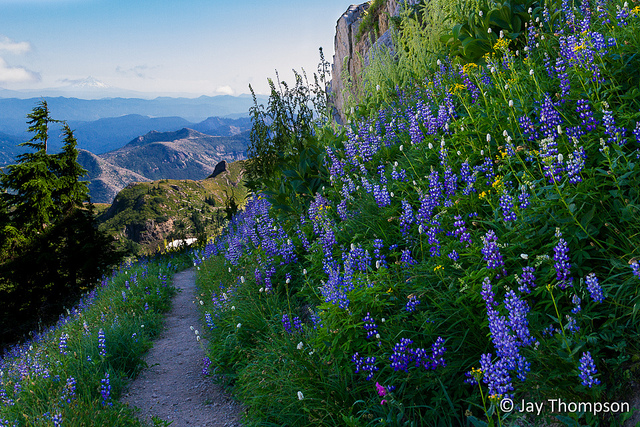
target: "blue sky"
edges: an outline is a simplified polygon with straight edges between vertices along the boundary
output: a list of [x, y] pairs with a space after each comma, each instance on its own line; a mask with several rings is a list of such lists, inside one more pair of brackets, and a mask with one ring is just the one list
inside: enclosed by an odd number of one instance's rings
[[204, 95], [248, 93], [250, 83], [258, 93], [268, 93], [267, 77], [275, 77], [276, 69], [284, 80], [292, 80], [290, 69], [304, 69], [310, 75], [315, 71], [319, 60], [318, 48], [323, 47], [326, 56], [331, 63], [336, 21], [351, 3], [344, 0], [296, 1], [208, 0], [0, 0], [0, 88], [17, 90], [61, 87], [90, 76], [110, 86], [151, 93], [190, 93], [197, 96]]

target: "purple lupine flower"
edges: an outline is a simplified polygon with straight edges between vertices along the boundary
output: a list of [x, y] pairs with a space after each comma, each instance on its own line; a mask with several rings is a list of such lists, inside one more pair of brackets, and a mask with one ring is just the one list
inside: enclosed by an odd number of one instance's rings
[[375, 320], [371, 317], [369, 312], [367, 312], [366, 316], [362, 319], [364, 322], [364, 328], [367, 332], [367, 334], [366, 338], [369, 339], [373, 337], [375, 337], [378, 332], [377, 329], [377, 325], [375, 324]]
[[391, 204], [391, 200], [390, 195], [387, 189], [386, 185], [381, 186], [377, 184], [373, 186], [373, 194], [378, 207], [382, 208]]
[[402, 214], [400, 217], [400, 228], [402, 235], [406, 237], [409, 233], [412, 225], [415, 221], [413, 209], [409, 203], [405, 200], [402, 200]]
[[412, 339], [405, 338], [401, 338], [400, 342], [395, 344], [393, 348], [393, 352], [389, 359], [391, 362], [390, 366], [396, 371], [403, 370], [408, 373], [408, 367], [410, 362], [414, 360], [411, 354], [407, 351], [409, 345], [413, 343]]
[[498, 269], [504, 265], [497, 243], [497, 237], [493, 230], [489, 230], [485, 235], [483, 248], [481, 251], [484, 260], [487, 261], [487, 268], [492, 269]]
[[534, 274], [535, 270], [533, 266], [526, 266], [522, 268], [522, 273], [520, 276], [516, 276], [516, 279], [519, 285], [519, 291], [523, 293], [530, 293], [530, 288], [536, 287], [535, 282], [536, 279]]
[[63, 388], [62, 400], [70, 404], [72, 400], [76, 398], [76, 388], [77, 380], [73, 377], [69, 377], [66, 381], [66, 385], [64, 389]]
[[291, 323], [288, 314], [287, 315], [286, 313], [282, 315], [282, 319], [281, 320], [283, 327], [287, 333], [292, 334], [293, 332], [291, 328]]
[[105, 373], [105, 377], [101, 380], [101, 385], [100, 389], [102, 398], [103, 399], [102, 404], [103, 405], [113, 406], [113, 402], [109, 402], [111, 393], [111, 388], [109, 376], [109, 373]]
[[516, 335], [520, 341], [519, 346], [531, 344], [536, 340], [529, 333], [527, 314], [529, 313], [530, 309], [526, 301], [517, 296], [513, 290], [510, 290], [505, 297], [505, 306], [509, 312], [509, 326]]
[[54, 427], [62, 427], [63, 423], [62, 425], [63, 418], [61, 413], [58, 413], [53, 416], [52, 420], [54, 424]]
[[502, 395], [508, 395], [508, 393], [514, 389], [508, 372], [508, 368], [504, 360], [500, 358], [494, 363], [492, 361], [492, 357], [491, 353], [481, 355], [480, 364], [483, 375], [483, 382], [488, 385], [489, 391], [488, 390], [489, 395], [499, 394]]
[[67, 353], [67, 341], [69, 337], [69, 335], [65, 333], [62, 333], [59, 340], [59, 350], [61, 354], [66, 355]]
[[440, 335], [432, 345], [432, 351], [430, 367], [434, 370], [439, 366], [446, 367], [446, 362], [443, 356], [447, 349], [444, 346], [444, 340]]
[[380, 369], [375, 366], [376, 357], [360, 357], [358, 351], [352, 356], [352, 360], [356, 366], [355, 373], [363, 372], [367, 372], [366, 380], [368, 381], [372, 379], [374, 374]]
[[302, 331], [303, 326], [302, 325], [301, 319], [297, 316], [294, 316], [293, 319], [293, 326], [296, 331]]
[[487, 276], [483, 280], [481, 295], [486, 305], [488, 311], [492, 310], [497, 304], [495, 300], [495, 297], [490, 280]]
[[636, 261], [634, 261], [630, 263], [630, 266], [634, 275], [638, 278], [640, 279], [640, 264]]
[[597, 371], [594, 360], [589, 352], [583, 352], [580, 362], [579, 370], [580, 372], [581, 384], [590, 388], [594, 385], [600, 384], [600, 380], [594, 377], [597, 373]]
[[571, 311], [574, 314], [576, 314], [580, 312], [581, 310], [581, 301], [580, 297], [576, 294], [575, 293], [572, 297], [572, 303], [574, 306]]
[[571, 184], [576, 184], [582, 181], [580, 174], [583, 169], [585, 165], [586, 154], [583, 147], [578, 147], [574, 152], [569, 154], [566, 168], [567, 172], [568, 179]]
[[617, 143], [621, 146], [626, 143], [625, 134], [625, 128], [616, 126], [615, 120], [611, 111], [603, 110], [603, 117], [602, 121], [605, 127], [605, 134], [610, 136], [607, 140], [608, 144]]
[[453, 217], [455, 220], [454, 225], [455, 229], [454, 232], [454, 236], [460, 236], [460, 243], [466, 243], [465, 247], [468, 247], [472, 243], [471, 239], [470, 234], [467, 230], [465, 223], [461, 216], [457, 215]]
[[99, 355], [103, 357], [106, 356], [106, 343], [105, 334], [102, 328], [99, 330], [98, 337], [98, 341]]
[[599, 303], [604, 301], [605, 297], [604, 296], [603, 291], [595, 274], [596, 273], [589, 273], [585, 280], [587, 286], [587, 290], [589, 291], [591, 298], [595, 301]]
[[382, 239], [374, 239], [373, 244], [374, 249], [373, 252], [374, 256], [376, 260], [376, 264], [377, 268], [384, 267], [388, 266], [387, 265], [386, 259], [385, 255], [381, 254], [381, 250], [384, 246], [384, 243]]
[[407, 303], [404, 309], [408, 312], [413, 312], [420, 303], [420, 302], [415, 295], [411, 295], [409, 296], [408, 297], [409, 301]]
[[560, 238], [558, 244], [554, 248], [554, 262], [555, 260], [554, 268], [556, 269], [558, 284], [562, 290], [568, 286], [572, 286], [573, 279], [570, 275], [570, 264], [568, 254], [569, 249], [566, 241], [562, 238]]
[[567, 324], [565, 326], [565, 330], [569, 331], [574, 333], [579, 331], [580, 327], [578, 326], [575, 318], [574, 317], [567, 314], [566, 316], [565, 316], [567, 320]]
[[411, 256], [411, 252], [409, 249], [405, 249], [401, 251], [401, 261], [405, 266], [409, 266], [417, 264], [417, 261]]
[[451, 260], [455, 262], [459, 260], [459, 255], [457, 251], [453, 250], [448, 254], [447, 255]]
[[210, 375], [209, 368], [212, 362], [211, 361], [208, 356], [205, 356], [203, 359], [203, 365], [202, 374], [203, 376], [207, 376]]
[[513, 210], [513, 200], [511, 196], [510, 197], [505, 189], [500, 198], [500, 206], [502, 210], [503, 216], [505, 222], [513, 221], [517, 221], [517, 217]]

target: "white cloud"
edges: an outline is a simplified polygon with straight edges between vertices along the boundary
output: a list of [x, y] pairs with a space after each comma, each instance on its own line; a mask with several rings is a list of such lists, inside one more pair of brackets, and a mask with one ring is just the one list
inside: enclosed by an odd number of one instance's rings
[[30, 43], [26, 42], [16, 42], [12, 40], [5, 36], [0, 36], [0, 52], [5, 52], [13, 54], [22, 54], [28, 52], [31, 48]]
[[11, 83], [34, 82], [40, 81], [40, 74], [33, 72], [21, 67], [12, 67], [8, 65], [4, 59], [0, 58], [0, 82]]
[[230, 86], [226, 85], [225, 86], [221, 86], [216, 89], [215, 92], [227, 95], [233, 95], [235, 92]]

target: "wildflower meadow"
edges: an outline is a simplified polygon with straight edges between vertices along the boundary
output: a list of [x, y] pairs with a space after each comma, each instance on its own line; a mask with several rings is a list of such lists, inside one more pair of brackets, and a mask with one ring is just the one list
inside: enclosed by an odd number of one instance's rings
[[55, 325], [31, 337], [29, 341], [11, 347], [0, 357], [0, 426], [141, 426], [132, 409], [118, 402], [119, 396], [127, 380], [133, 377], [145, 366], [142, 357], [161, 328], [165, 313], [170, 307], [170, 301], [175, 292], [171, 284], [172, 274], [189, 266], [190, 255], [174, 253], [122, 264], [111, 276], [103, 279], [98, 286], [83, 296], [79, 303], [63, 315]]
[[[384, 425], [403, 426], [444, 425], [621, 425], [633, 415], [632, 401], [637, 402], [639, 369], [640, 209], [640, 7], [616, 0], [564, 1], [480, 3], [464, 22], [475, 30], [454, 32], [458, 44], [447, 38], [425, 67], [408, 60], [405, 51], [373, 61], [361, 99], [353, 104], [347, 124], [318, 124], [314, 134], [324, 154], [318, 177], [324, 185], [303, 200], [304, 210], [292, 212], [273, 202], [273, 193], [257, 191], [219, 237], [195, 255], [203, 317], [209, 334], [207, 372], [227, 382], [247, 407], [248, 425]], [[408, 27], [427, 7], [402, 14], [400, 29]], [[420, 32], [401, 35], [404, 45], [420, 45]], [[515, 32], [511, 23], [521, 20], [522, 32]], [[282, 172], [285, 185], [295, 174]]]

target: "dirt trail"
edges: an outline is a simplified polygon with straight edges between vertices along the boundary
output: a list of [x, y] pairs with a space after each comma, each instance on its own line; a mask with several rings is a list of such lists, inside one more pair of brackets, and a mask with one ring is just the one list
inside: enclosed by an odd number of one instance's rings
[[174, 298], [172, 308], [166, 319], [165, 329], [155, 342], [145, 359], [149, 367], [140, 374], [124, 394], [121, 401], [141, 409], [140, 419], [148, 421], [151, 426], [151, 416], [167, 421], [172, 421], [171, 427], [194, 426], [239, 426], [241, 407], [217, 385], [202, 375], [204, 351], [191, 328], [201, 331], [198, 310], [195, 301], [195, 271], [191, 269], [174, 275], [173, 284], [180, 291]]

